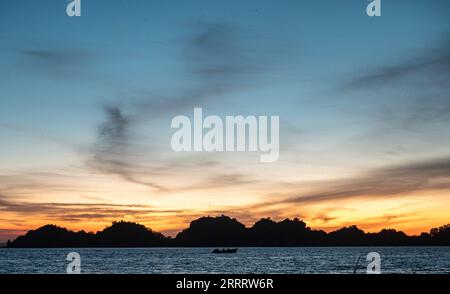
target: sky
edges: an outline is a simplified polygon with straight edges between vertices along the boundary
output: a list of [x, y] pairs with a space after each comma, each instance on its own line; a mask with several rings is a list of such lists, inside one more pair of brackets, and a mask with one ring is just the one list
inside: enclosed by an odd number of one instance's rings
[[[96, 231], [119, 219], [142, 223], [155, 230], [172, 236], [199, 216], [227, 214], [249, 225], [263, 216], [277, 220], [296, 217], [303, 219], [310, 227], [328, 231], [354, 224], [368, 231], [393, 228], [416, 234], [450, 222], [450, 3], [445, 0], [382, 0], [382, 16], [367, 17], [365, 0], [331, 1], [274, 1], [204, 1], [82, 0], [82, 16], [70, 18], [66, 14], [67, 0], [17, 1], [0, 2], [0, 242], [50, 222], [76, 230]], [[201, 107], [205, 115], [280, 116], [280, 158], [274, 163], [261, 163], [255, 152], [174, 152], [171, 148], [171, 119], [178, 115], [193, 116], [194, 107]]]

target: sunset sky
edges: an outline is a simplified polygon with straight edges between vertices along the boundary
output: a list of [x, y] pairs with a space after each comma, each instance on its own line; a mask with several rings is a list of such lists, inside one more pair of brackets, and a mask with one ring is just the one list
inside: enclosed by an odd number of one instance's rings
[[[18, 0], [0, 2], [0, 243], [44, 224], [51, 223], [77, 230], [97, 231], [116, 220], [136, 221], [171, 236], [200, 216], [227, 214], [249, 225], [263, 216], [277, 220], [296, 217], [303, 219], [312, 228], [331, 230], [355, 224], [369, 232], [391, 227], [415, 234], [450, 222], [450, 0], [382, 0], [382, 16], [370, 18], [366, 14], [366, 0], [294, 1], [206, 1], [82, 0], [82, 16], [70, 18], [66, 14], [67, 1], [57, 0], [35, 1]], [[205, 115], [280, 115], [280, 157], [276, 163], [259, 163], [259, 153], [238, 152], [174, 152], [171, 148], [171, 120], [176, 114], [192, 117], [194, 107], [202, 107]]]

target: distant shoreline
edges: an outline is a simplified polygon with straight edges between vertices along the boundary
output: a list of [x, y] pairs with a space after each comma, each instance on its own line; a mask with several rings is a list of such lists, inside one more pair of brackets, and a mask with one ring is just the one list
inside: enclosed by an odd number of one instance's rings
[[[319, 245], [313, 246], [299, 245], [297, 246], [239, 246], [236, 248], [347, 248], [380, 248], [384, 247], [388, 248], [403, 247], [437, 247], [435, 248], [444, 247], [450, 247], [450, 245]], [[209, 248], [213, 249], [218, 248], [227, 248], [229, 247], [213, 246], [158, 246], [136, 247], [10, 247], [4, 246], [0, 248], [1, 249], [64, 249], [72, 248], [77, 249], [172, 249], [203, 248]]]
[[178, 233], [175, 238], [167, 237], [140, 224], [125, 221], [115, 222], [110, 226], [101, 231], [95, 233], [82, 231], [75, 232], [55, 225], [46, 225], [35, 230], [30, 230], [26, 234], [6, 243], [6, 248], [169, 248], [248, 247], [379, 247], [450, 246], [450, 224], [431, 229], [429, 233], [422, 233], [417, 236], [410, 236], [401, 231], [397, 231], [393, 229], [384, 229], [376, 233], [367, 233], [355, 226], [351, 226], [327, 233], [321, 230], [315, 230], [307, 227], [306, 223], [296, 218], [292, 220], [288, 219], [278, 222], [273, 221], [269, 218], [259, 220], [251, 227], [247, 227], [235, 219], [225, 216], [217, 217], [202, 217], [191, 222], [189, 227]]

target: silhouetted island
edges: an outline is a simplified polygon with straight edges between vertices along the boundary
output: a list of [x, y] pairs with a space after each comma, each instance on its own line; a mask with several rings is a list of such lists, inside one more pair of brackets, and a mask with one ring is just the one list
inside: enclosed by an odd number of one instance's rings
[[408, 236], [404, 232], [391, 229], [384, 229], [377, 233], [367, 233], [355, 226], [346, 227], [332, 232], [327, 233], [321, 230], [314, 230], [306, 226], [305, 222], [296, 218], [292, 220], [288, 219], [278, 222], [265, 218], [258, 221], [252, 226], [248, 228], [235, 219], [227, 216], [203, 217], [191, 222], [189, 228], [182, 231], [174, 238], [164, 236], [140, 224], [125, 221], [113, 222], [111, 226], [96, 233], [81, 231], [75, 232], [53, 225], [46, 225], [40, 228], [28, 232], [12, 241], [7, 241], [6, 248], [35, 248], [100, 247], [206, 247], [289, 246], [450, 246], [450, 224], [437, 228], [431, 229], [429, 233], [423, 233], [418, 236]]

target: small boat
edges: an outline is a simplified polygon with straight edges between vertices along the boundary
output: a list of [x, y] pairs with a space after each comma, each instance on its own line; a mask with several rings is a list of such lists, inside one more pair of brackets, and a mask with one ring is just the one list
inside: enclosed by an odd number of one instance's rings
[[214, 253], [237, 253], [238, 248], [233, 248], [235, 249], [215, 249], [211, 252]]

